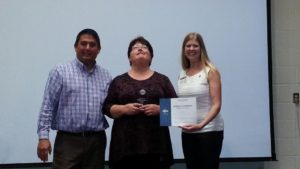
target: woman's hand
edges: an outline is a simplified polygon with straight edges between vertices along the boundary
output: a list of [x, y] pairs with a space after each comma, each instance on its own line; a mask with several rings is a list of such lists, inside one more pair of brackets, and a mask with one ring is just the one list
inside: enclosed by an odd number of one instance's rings
[[140, 110], [140, 111], [144, 112], [145, 115], [150, 116], [154, 116], [159, 114], [160, 112], [160, 106], [155, 104], [145, 104], [147, 105], [143, 105], [139, 108]]
[[141, 113], [140, 108], [142, 105], [143, 104], [135, 103], [129, 103], [125, 105], [114, 105], [110, 108], [110, 112], [113, 118], [117, 118], [122, 116], [125, 115], [133, 115]]
[[193, 132], [201, 130], [203, 127], [204, 126], [200, 123], [201, 124], [191, 124], [180, 126], [178, 127], [182, 128], [183, 131], [188, 132]]
[[143, 105], [139, 103], [129, 103], [125, 105], [124, 104], [124, 108], [123, 110], [124, 114], [129, 115], [135, 115], [141, 113], [141, 108]]

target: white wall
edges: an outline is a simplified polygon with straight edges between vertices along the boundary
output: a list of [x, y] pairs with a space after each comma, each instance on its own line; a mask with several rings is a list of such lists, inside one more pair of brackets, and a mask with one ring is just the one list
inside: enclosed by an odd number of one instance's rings
[[300, 22], [299, 18], [300, 14], [300, 0], [271, 0], [272, 18], [272, 25], [273, 71], [274, 76], [273, 80], [274, 106], [275, 138], [277, 150], [278, 162], [265, 162], [265, 169], [299, 169], [300, 165], [300, 147], [299, 106], [292, 103], [292, 93], [296, 92], [300, 93]]

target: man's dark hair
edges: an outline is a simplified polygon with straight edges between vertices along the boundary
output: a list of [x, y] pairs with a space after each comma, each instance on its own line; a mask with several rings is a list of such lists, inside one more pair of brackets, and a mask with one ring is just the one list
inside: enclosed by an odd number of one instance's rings
[[79, 32], [76, 38], [76, 40], [74, 44], [74, 46], [75, 48], [78, 44], [79, 40], [81, 36], [87, 34], [93, 36], [95, 39], [99, 48], [101, 48], [100, 39], [97, 32], [95, 30], [88, 28], [87, 29], [83, 29], [83, 30]]

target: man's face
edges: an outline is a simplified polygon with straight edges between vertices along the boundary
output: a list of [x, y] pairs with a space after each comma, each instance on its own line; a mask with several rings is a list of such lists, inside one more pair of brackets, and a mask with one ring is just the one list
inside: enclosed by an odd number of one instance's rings
[[93, 36], [88, 34], [85, 34], [81, 35], [77, 45], [76, 44], [75, 49], [77, 56], [77, 58], [83, 63], [88, 66], [93, 66], [95, 63], [95, 61], [99, 52], [100, 52], [100, 47], [99, 45]]

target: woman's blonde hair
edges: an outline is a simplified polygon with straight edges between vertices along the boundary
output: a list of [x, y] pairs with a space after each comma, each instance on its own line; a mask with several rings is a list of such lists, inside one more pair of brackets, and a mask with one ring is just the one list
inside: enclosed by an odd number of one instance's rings
[[200, 61], [203, 67], [203, 68], [208, 67], [213, 71], [217, 69], [216, 68], [211, 62], [208, 56], [204, 42], [202, 37], [199, 33], [194, 32], [188, 33], [185, 37], [182, 44], [181, 59], [181, 63], [183, 70], [186, 70], [191, 67], [190, 62], [186, 57], [185, 54], [185, 47], [188, 41], [191, 40], [195, 40], [199, 43], [201, 52], [200, 57], [199, 63]]

